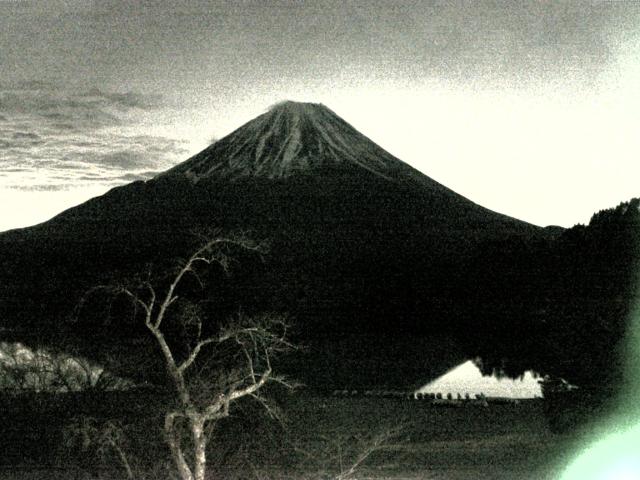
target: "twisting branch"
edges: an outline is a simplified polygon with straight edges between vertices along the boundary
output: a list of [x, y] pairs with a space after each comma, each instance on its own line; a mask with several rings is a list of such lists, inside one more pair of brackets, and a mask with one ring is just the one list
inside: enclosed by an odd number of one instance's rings
[[202, 285], [199, 277], [197, 273], [194, 269], [199, 262], [208, 265], [217, 264], [223, 268], [223, 270], [228, 271], [228, 256], [218, 248], [224, 245], [234, 245], [246, 250], [255, 251], [259, 251], [263, 248], [258, 244], [240, 236], [235, 238], [216, 237], [207, 241], [198, 249], [193, 253], [179, 270], [170, 284], [156, 316], [154, 327], [158, 329], [165, 317], [167, 310], [178, 298], [175, 294], [176, 289], [186, 274], [190, 273], [195, 276], [198, 282]]
[[207, 338], [209, 339], [199, 341], [185, 360], [179, 365], [178, 370], [180, 373], [184, 373], [196, 360], [200, 352], [204, 346], [215, 343], [219, 340], [215, 338]]

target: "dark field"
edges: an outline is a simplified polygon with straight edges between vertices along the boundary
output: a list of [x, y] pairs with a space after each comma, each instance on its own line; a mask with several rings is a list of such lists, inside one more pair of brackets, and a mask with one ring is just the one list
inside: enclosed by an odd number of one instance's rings
[[[561, 467], [571, 450], [572, 437], [550, 433], [544, 413], [542, 400], [524, 401], [517, 405], [503, 405], [451, 407], [433, 406], [426, 402], [403, 399], [358, 397], [341, 398], [301, 392], [284, 397], [280, 402], [285, 419], [284, 426], [272, 422], [266, 427], [241, 420], [241, 411], [225, 425], [214, 439], [209, 457], [220, 478], [275, 479], [292, 478], [319, 479], [339, 478], [365, 454], [370, 453], [354, 470], [354, 475], [342, 478], [375, 479], [522, 479], [541, 480], [558, 478]], [[0, 470], [0, 479], [89, 478], [86, 467], [81, 468], [63, 456], [56, 461], [39, 462], [36, 458], [46, 443], [51, 448], [58, 448], [62, 437], [51, 439], [37, 438], [45, 429], [35, 428], [35, 420], [28, 441], [40, 444], [40, 448], [12, 448], [6, 435], [2, 445], [4, 464]], [[102, 464], [96, 471], [100, 478], [125, 478], [115, 463], [112, 467]], [[19, 426], [8, 417], [5, 403], [2, 428], [5, 434]], [[151, 448], [162, 452], [162, 441], [152, 428], [147, 428], [147, 435], [152, 434]], [[250, 446], [232, 445], [227, 438], [248, 438]], [[234, 464], [233, 471], [220, 468], [221, 458]], [[230, 450], [243, 450], [242, 460], [237, 459]], [[166, 478], [166, 474], [157, 474], [145, 478]], [[36, 421], [43, 422], [47, 416], [40, 416]], [[30, 456], [24, 455], [29, 451], [37, 453]]]
[[294, 419], [295, 429], [303, 432], [305, 424], [313, 426], [310, 437], [321, 435], [330, 439], [348, 435], [364, 437], [400, 426], [400, 434], [389, 442], [390, 447], [372, 455], [361, 471], [363, 478], [491, 479], [557, 479], [562, 458], [570, 448], [570, 438], [550, 433], [541, 400], [528, 400], [515, 405], [501, 405], [493, 404], [486, 408], [478, 406], [451, 407], [433, 406], [427, 402], [399, 399], [350, 398], [343, 399], [327, 398], [313, 398], [306, 405], [300, 397], [292, 409], [301, 413]]

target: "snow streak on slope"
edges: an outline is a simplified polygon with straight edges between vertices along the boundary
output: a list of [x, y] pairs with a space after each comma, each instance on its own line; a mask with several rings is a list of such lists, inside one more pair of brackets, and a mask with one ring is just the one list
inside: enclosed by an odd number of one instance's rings
[[277, 105], [267, 112], [244, 125], [226, 137], [164, 174], [183, 173], [195, 183], [206, 177], [233, 178], [245, 177], [285, 178], [298, 173], [309, 173], [321, 170], [356, 170], [363, 169], [384, 178], [397, 178], [397, 174], [401, 172], [415, 179], [417, 172], [390, 154], [363, 135], [325, 106], [317, 104], [286, 101]]

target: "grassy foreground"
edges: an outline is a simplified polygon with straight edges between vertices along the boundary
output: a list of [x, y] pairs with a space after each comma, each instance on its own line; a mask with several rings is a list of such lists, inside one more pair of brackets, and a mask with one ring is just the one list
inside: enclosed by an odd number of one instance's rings
[[[302, 391], [280, 398], [280, 406], [285, 420], [282, 426], [273, 422], [266, 428], [253, 423], [240, 421], [242, 412], [221, 429], [212, 443], [211, 466], [218, 478], [275, 479], [293, 478], [308, 479], [445, 479], [457, 480], [508, 479], [542, 480], [559, 478], [562, 466], [571, 452], [574, 438], [550, 433], [541, 400], [524, 401], [517, 405], [503, 405], [452, 407], [434, 406], [426, 402], [393, 398], [352, 397], [342, 398]], [[70, 461], [43, 464], [28, 458], [0, 466], [0, 479], [79, 479], [90, 478], [86, 468], [81, 468]], [[115, 462], [110, 465], [107, 461], [94, 471], [98, 478], [113, 479], [124, 478], [122, 471]], [[227, 439], [232, 437], [250, 439], [250, 445], [244, 447]], [[145, 478], [167, 478], [167, 474], [155, 473]], [[153, 439], [157, 449], [162, 442], [156, 434]]]

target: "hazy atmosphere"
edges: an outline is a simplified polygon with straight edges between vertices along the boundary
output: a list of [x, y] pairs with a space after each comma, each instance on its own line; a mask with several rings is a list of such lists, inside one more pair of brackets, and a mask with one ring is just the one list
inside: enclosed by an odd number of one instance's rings
[[476, 203], [538, 225], [586, 223], [594, 211], [612, 206], [637, 194], [640, 99], [640, 5], [634, 2], [251, 2], [76, 1], [0, 2], [0, 230], [31, 225], [119, 184], [150, 177], [190, 156], [284, 98], [324, 103], [385, 149]]
[[640, 1], [337, 1], [0, 0], [0, 432], [0, 478], [65, 479], [347, 479], [570, 480], [639, 477], [640, 263]]

